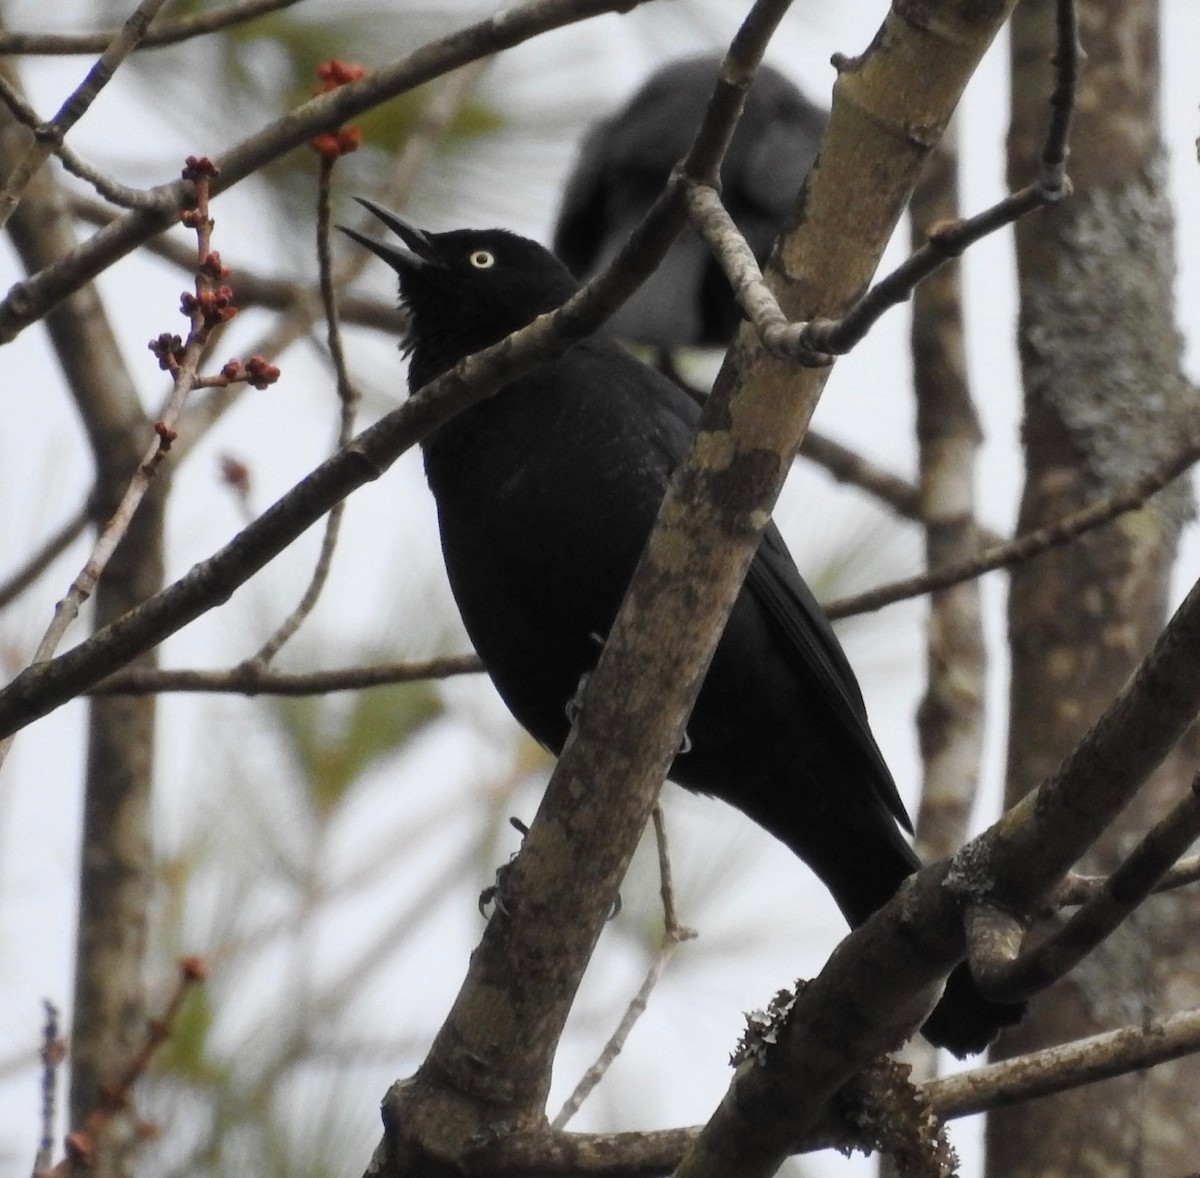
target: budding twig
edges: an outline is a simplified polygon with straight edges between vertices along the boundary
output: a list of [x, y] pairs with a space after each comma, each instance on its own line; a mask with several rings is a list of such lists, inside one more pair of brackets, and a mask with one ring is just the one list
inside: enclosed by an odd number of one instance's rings
[[[53, 1168], [49, 1168], [49, 1149], [44, 1150], [47, 1163], [34, 1171], [34, 1178], [67, 1178], [90, 1171], [94, 1164], [96, 1137], [114, 1116], [128, 1109], [132, 1088], [146, 1072], [158, 1051], [171, 1036], [176, 1019], [189, 992], [207, 977], [207, 965], [198, 957], [187, 957], [180, 960], [176, 985], [161, 1015], [148, 1021], [143, 1042], [112, 1085], [100, 1090], [96, 1105], [80, 1125], [65, 1136], [65, 1157]], [[61, 1054], [61, 1044], [51, 1047], [49, 1040], [51, 1026], [47, 1024], [47, 1046], [43, 1054], [48, 1069], [52, 1066], [49, 1060]]]

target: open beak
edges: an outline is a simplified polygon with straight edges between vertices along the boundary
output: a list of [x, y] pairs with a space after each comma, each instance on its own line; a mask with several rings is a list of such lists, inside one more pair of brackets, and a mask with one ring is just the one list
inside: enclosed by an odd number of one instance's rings
[[357, 196], [358, 202], [381, 221], [403, 241], [403, 246], [375, 240], [353, 229], [343, 226], [337, 227], [346, 235], [379, 257], [395, 270], [401, 273], [428, 266], [443, 267], [444, 263], [435, 245], [427, 234], [371, 200]]

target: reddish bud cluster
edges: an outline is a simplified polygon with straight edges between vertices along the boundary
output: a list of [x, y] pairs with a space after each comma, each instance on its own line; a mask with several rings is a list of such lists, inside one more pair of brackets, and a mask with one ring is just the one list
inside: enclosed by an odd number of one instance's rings
[[206, 226], [211, 230], [213, 223], [207, 216], [198, 209], [192, 208], [180, 211], [180, 223], [188, 228], [197, 229]]
[[213, 326], [228, 321], [237, 315], [237, 309], [233, 301], [233, 291], [229, 286], [224, 285], [214, 290], [204, 289], [196, 293], [186, 291], [181, 293], [181, 309], [183, 314], [189, 317], [199, 314], [206, 325]]
[[[310, 145], [317, 154], [327, 161], [332, 161], [343, 155], [356, 151], [361, 145], [362, 137], [358, 127], [348, 126], [343, 128], [318, 134], [310, 140]], [[316, 68], [320, 82], [314, 90], [315, 95], [324, 94], [365, 76], [368, 72], [363, 66], [334, 59], [323, 63]]]
[[178, 335], [167, 333], [163, 333], [148, 343], [148, 347], [158, 360], [160, 369], [167, 371], [171, 371], [181, 363], [184, 355], [184, 344]]
[[320, 64], [316, 71], [320, 84], [314, 89], [314, 94], [322, 94], [364, 77], [368, 72], [366, 68], [357, 64], [333, 59]]
[[164, 422], [160, 420], [154, 423], [154, 430], [159, 439], [160, 447], [160, 451], [167, 451], [178, 437], [178, 433]]
[[223, 266], [219, 252], [213, 251], [206, 255], [199, 267], [200, 273], [216, 281], [227, 278], [230, 273], [229, 267]]
[[244, 363], [236, 358], [226, 363], [221, 370], [221, 377], [228, 382], [243, 380], [255, 388], [264, 389], [278, 380], [281, 374], [279, 368], [268, 363], [263, 357], [256, 355]]
[[185, 161], [185, 166], [181, 174], [184, 179], [195, 181], [214, 178], [219, 174], [219, 170], [208, 157], [188, 156]]
[[309, 140], [311, 148], [324, 159], [334, 159], [358, 150], [362, 141], [361, 131], [356, 127], [350, 126], [335, 131], [318, 134]]

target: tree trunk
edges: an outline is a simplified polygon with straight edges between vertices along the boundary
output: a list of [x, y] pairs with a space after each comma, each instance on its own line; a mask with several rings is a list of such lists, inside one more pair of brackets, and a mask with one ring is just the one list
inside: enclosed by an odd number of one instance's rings
[[[1080, 35], [1086, 54], [1068, 165], [1075, 194], [1060, 206], [1019, 223], [1016, 234], [1020, 296], [1019, 343], [1025, 393], [1024, 439], [1028, 469], [1018, 527], [1034, 528], [1109, 492], [1155, 465], [1176, 447], [1195, 399], [1179, 370], [1180, 344], [1172, 318], [1173, 230], [1158, 123], [1158, 15], [1155, 0], [1085, 0], [1079, 5]], [[1009, 611], [1012, 669], [1007, 803], [1012, 804], [1052, 772], [1125, 680], [1162, 625], [1177, 537], [1191, 506], [1186, 488], [1176, 484], [1145, 508], [1013, 572]], [[994, 1113], [988, 1129], [988, 1174], [995, 1177], [1182, 1174], [1195, 1167], [1194, 1102], [1200, 1083], [1200, 1061], [1193, 1059]], [[1200, 1001], [1200, 948], [1187, 931], [1200, 915], [1200, 897], [1193, 892], [1153, 900], [1063, 983], [1034, 1001], [1025, 1023], [1004, 1037], [996, 1054], [1006, 1056], [1174, 1010]], [[1013, 115], [1010, 140], [1010, 184], [1025, 184], [1035, 174], [1046, 118], [1054, 13], [1052, 0], [1025, 0], [1012, 22]], [[1082, 865], [1085, 871], [1107, 873], [1187, 782], [1168, 765]]]

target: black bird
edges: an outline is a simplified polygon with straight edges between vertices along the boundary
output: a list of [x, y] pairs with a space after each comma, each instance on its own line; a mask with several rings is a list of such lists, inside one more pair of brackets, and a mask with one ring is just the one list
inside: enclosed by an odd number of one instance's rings
[[[608, 634], [672, 473], [684, 454], [700, 411], [688, 394], [600, 332], [451, 419], [423, 443], [425, 468], [436, 501], [446, 570], [466, 629], [502, 698], [520, 723], [549, 749], [559, 752], [569, 732], [568, 705], [598, 657], [598, 637]], [[682, 786], [732, 803], [792, 849], [826, 884], [851, 926], [861, 924], [920, 863], [898, 828], [912, 830], [895, 785], [869, 728], [860, 688], [835, 635], [794, 565], [777, 528], [768, 527], [716, 652], [687, 727], [691, 746], [676, 757], [670, 776]], [[539, 244], [499, 229], [424, 233], [373, 203], [362, 202], [406, 243], [404, 248], [345, 231], [395, 269], [408, 316], [409, 387], [418, 389], [454, 364], [558, 306], [578, 289], [569, 272]], [[979, 1050], [1020, 1011], [983, 1002], [962, 966], [924, 1031], [931, 1040], [960, 1054]]]
[[[701, 123], [721, 60], [717, 55], [678, 61], [657, 71], [616, 114], [594, 126], [585, 137], [566, 189], [553, 239], [554, 252], [579, 279], [589, 277], [610, 261], [662, 190], [674, 165], [683, 157]], [[727, 209], [761, 263], [765, 262], [783, 220], [815, 158], [828, 116], [776, 70], [762, 65], [749, 89], [742, 116], [721, 169], [722, 195]], [[726, 345], [738, 324], [739, 312], [728, 283], [700, 237], [690, 227], [682, 233], [658, 269], [609, 322], [613, 335], [667, 349], [683, 345]]]

